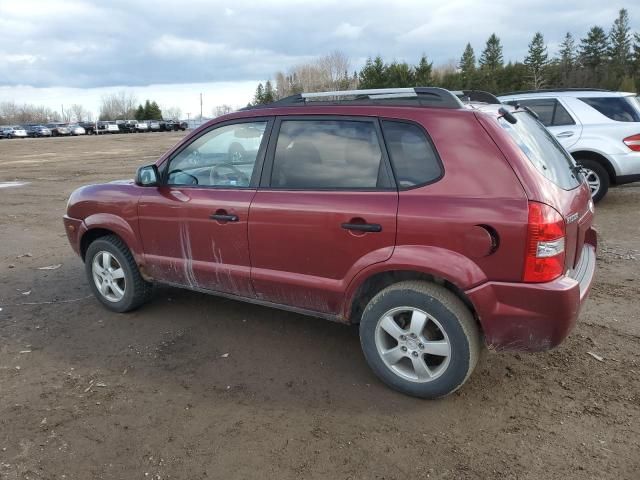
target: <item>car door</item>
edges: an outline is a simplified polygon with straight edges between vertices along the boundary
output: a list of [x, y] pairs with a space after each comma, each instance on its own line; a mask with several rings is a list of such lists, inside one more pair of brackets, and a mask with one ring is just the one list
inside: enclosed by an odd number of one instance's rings
[[538, 115], [539, 119], [567, 150], [577, 143], [580, 137], [582, 130], [582, 125], [557, 98], [537, 98], [535, 99], [524, 99], [508, 102], [531, 108]]
[[252, 262], [251, 279], [257, 297], [263, 300], [313, 311], [334, 314], [339, 312], [346, 287], [355, 273], [371, 264], [385, 261], [391, 256], [395, 243], [398, 195], [382, 142], [378, 120], [369, 118], [316, 116], [281, 117], [275, 123], [260, 187], [251, 205], [249, 215], [249, 240]]
[[139, 224], [145, 256], [145, 267], [154, 279], [191, 288], [217, 291], [242, 296], [254, 296], [250, 280], [250, 265], [247, 229], [249, 206], [255, 194], [259, 179], [268, 136], [273, 121], [268, 118], [257, 118], [232, 121], [214, 126], [186, 144], [161, 166], [163, 183], [159, 188], [144, 188], [138, 203]]

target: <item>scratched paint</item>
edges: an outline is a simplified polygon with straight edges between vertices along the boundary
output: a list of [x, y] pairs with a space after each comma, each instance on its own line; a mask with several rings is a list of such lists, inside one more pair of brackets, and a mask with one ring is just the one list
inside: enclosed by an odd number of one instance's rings
[[185, 280], [190, 288], [197, 288], [198, 286], [197, 280], [193, 268], [193, 260], [189, 230], [187, 222], [182, 222], [180, 225], [180, 244], [182, 256], [184, 260], [183, 264]]

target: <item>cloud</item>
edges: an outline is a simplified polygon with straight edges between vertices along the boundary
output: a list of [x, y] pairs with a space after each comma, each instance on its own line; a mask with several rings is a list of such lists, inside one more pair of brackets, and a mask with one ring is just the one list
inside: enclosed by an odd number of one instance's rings
[[401, 2], [382, 0], [317, 0], [313, 2], [276, 0], [265, 2], [237, 0], [231, 5], [223, 1], [191, 0], [187, 3], [174, 0], [156, 0], [152, 3], [127, 0], [59, 0], [55, 1], [19, 0], [0, 0], [0, 85], [13, 86], [96, 88], [120, 85], [180, 84], [222, 82], [259, 81], [273, 76], [275, 72], [334, 50], [341, 50], [353, 60], [352, 68], [357, 69], [367, 57], [379, 54], [386, 58], [416, 62], [423, 52], [436, 64], [459, 58], [466, 43], [470, 41], [478, 56], [488, 36], [495, 31], [503, 41], [505, 59], [521, 59], [534, 32], [540, 29], [552, 50], [568, 30], [580, 39], [593, 24], [599, 24], [608, 30], [620, 7], [628, 7], [633, 29], [639, 30], [640, 15], [634, 1], [622, 0], [615, 5], [604, 4], [599, 0], [524, 0], [517, 2], [497, 0], [487, 7], [486, 3], [470, 0], [408, 0]]
[[355, 39], [361, 36], [364, 27], [360, 26], [356, 26], [351, 24], [347, 22], [342, 23], [335, 29], [334, 34], [335, 36], [340, 37], [351, 39]]

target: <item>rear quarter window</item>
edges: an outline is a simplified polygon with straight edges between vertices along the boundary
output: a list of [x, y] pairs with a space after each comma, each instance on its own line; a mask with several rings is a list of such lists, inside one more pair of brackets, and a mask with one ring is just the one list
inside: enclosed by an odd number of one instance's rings
[[640, 114], [637, 108], [631, 102], [635, 101], [633, 98], [619, 97], [587, 97], [578, 99], [580, 100], [612, 120], [622, 122], [640, 122]]
[[435, 149], [422, 128], [415, 124], [388, 120], [383, 120], [382, 125], [384, 138], [398, 185], [402, 189], [410, 188], [432, 182], [440, 178], [443, 173], [441, 163]]
[[578, 177], [574, 160], [547, 129], [536, 119], [525, 111], [513, 112], [518, 121], [514, 125], [502, 118], [498, 119], [499, 123], [507, 132], [539, 172], [545, 177], [563, 189], [570, 190], [579, 186], [582, 179]]

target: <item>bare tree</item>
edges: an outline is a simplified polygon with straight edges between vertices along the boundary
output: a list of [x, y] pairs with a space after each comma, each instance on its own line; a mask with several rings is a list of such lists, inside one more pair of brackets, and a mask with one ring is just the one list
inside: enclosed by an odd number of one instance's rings
[[170, 107], [166, 107], [166, 106], [162, 108], [163, 116], [163, 118], [168, 119], [172, 119], [179, 120], [182, 115], [182, 112], [180, 108], [176, 106]]
[[342, 52], [335, 51], [309, 62], [295, 66], [286, 74], [278, 71], [275, 75], [275, 93], [278, 98], [304, 91], [308, 92], [328, 90], [343, 90], [357, 87], [357, 78], [348, 75], [351, 65], [349, 58]]
[[78, 104], [72, 104], [69, 108], [68, 110], [73, 118], [75, 118], [75, 121], [78, 122], [83, 121], [87, 115], [88, 112], [86, 111], [82, 105]]
[[137, 100], [134, 95], [123, 90], [112, 94], [102, 96], [102, 103], [100, 109], [100, 120], [112, 120], [133, 118], [137, 104]]
[[19, 105], [12, 101], [0, 103], [0, 124], [14, 124], [37, 123], [46, 123], [60, 119], [59, 114], [48, 107], [28, 104]]
[[224, 104], [223, 105], [219, 105], [213, 108], [212, 111], [212, 115], [215, 117], [221, 116], [230, 113], [234, 111], [233, 107], [230, 106], [230, 105]]

